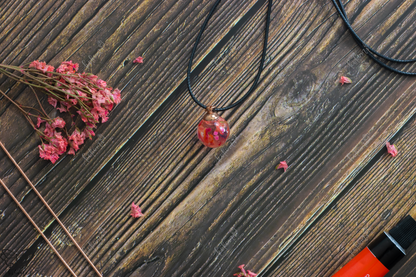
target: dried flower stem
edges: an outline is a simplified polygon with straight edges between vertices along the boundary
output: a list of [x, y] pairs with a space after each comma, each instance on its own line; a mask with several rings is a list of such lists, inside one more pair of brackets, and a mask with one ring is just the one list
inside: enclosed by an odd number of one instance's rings
[[[34, 124], [32, 120], [30, 119], [29, 115], [30, 115], [34, 116], [22, 108], [27, 108], [36, 110], [36, 111], [40, 112], [38, 109], [31, 107], [24, 106], [17, 103], [10, 98], [7, 94], [0, 90], [0, 93], [6, 98], [22, 112], [25, 117], [28, 121], [31, 126], [40, 134], [42, 134], [40, 131], [36, 129]], [[41, 138], [42, 140], [42, 137]]]
[[17, 103], [12, 99], [5, 93], [1, 90], [0, 89], [0, 93], [6, 98], [20, 110], [23, 114], [27, 115], [29, 113], [27, 112], [22, 108], [20, 104]]
[[51, 119], [46, 112], [43, 107], [33, 87], [30, 86], [30, 87], [34, 94], [36, 98], [38, 103], [42, 110], [44, 115], [50, 120], [51, 120]]

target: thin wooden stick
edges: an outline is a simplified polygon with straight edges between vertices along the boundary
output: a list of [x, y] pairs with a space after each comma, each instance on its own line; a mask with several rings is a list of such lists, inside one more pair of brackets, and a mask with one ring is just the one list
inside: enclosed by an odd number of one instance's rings
[[102, 275], [85, 253], [72, 236], [63, 224], [58, 217], [53, 211], [48, 204], [44, 199], [36, 188], [29, 179], [21, 168], [13, 158], [2, 143], [0, 141], [0, 145], [9, 158], [14, 164], [25, 179], [29, 184], [33, 190], [37, 195], [45, 206], [50, 212], [54, 217], [59, 224], [63, 229], [67, 236], [69, 237], [76, 247], [98, 275], [98, 276], [102, 277]]
[[57, 251], [54, 246], [53, 246], [49, 240], [43, 233], [37, 225], [23, 207], [8, 188], [4, 182], [0, 179], [0, 183], [12, 198], [29, 220], [34, 226], [39, 233], [40, 233], [43, 238], [48, 244], [59, 258], [62, 262], [67, 268], [71, 273], [73, 276], [77, 277], [77, 276], [72, 270], [68, 264], [67, 264], [63, 258]]

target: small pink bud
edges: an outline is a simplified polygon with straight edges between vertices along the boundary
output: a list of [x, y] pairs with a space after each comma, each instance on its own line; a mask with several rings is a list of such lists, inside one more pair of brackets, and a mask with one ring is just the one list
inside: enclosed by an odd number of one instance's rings
[[392, 157], [396, 157], [398, 153], [398, 152], [394, 145], [392, 145], [388, 142], [386, 142], [387, 151]]
[[285, 173], [288, 167], [287, 163], [285, 162], [287, 161], [281, 161], [277, 167], [275, 168], [278, 169], [284, 169], [284, 171]]
[[343, 76], [341, 76], [340, 79], [341, 86], [342, 85], [346, 83], [352, 83], [352, 80], [350, 78]]
[[131, 206], [131, 216], [135, 218], [138, 218], [144, 215], [141, 211], [140, 207], [139, 206], [134, 204], [134, 201]]
[[141, 63], [139, 64], [143, 63], [143, 57], [140, 56], [136, 58], [133, 62], [134, 63]]

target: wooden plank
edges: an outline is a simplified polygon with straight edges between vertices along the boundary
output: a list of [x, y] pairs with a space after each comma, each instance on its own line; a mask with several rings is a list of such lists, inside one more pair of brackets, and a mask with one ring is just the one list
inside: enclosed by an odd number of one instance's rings
[[[58, 214], [63, 211], [105, 165], [174, 91], [184, 78], [185, 72], [179, 72], [177, 68], [185, 68], [187, 61], [183, 58], [189, 55], [190, 48], [198, 31], [197, 26], [201, 25], [210, 7], [210, 1], [172, 1], [129, 1], [131, 2], [108, 1], [104, 2], [90, 1], [85, 3], [79, 2], [66, 6], [60, 12], [67, 11], [60, 17], [49, 18], [48, 24], [56, 18], [55, 24], [39, 25], [39, 31], [33, 30], [29, 24], [23, 31], [32, 34], [24, 44], [17, 43], [16, 49], [2, 49], [6, 55], [2, 62], [8, 63], [12, 61], [18, 64], [36, 59], [49, 61], [55, 65], [60, 61], [68, 59], [78, 60], [82, 66], [97, 70], [95, 65], [99, 65], [101, 78], [106, 78], [112, 86], [123, 88], [123, 102], [113, 111], [110, 122], [99, 127], [99, 132], [102, 136], [87, 144], [75, 158], [67, 157], [55, 166], [39, 160], [36, 148], [38, 140], [20, 117], [16, 116], [16, 111], [8, 108], [9, 104], [2, 100], [0, 107], [2, 114], [0, 118], [0, 138], [31, 179], [36, 183], [39, 189], [51, 206]], [[27, 225], [24, 218], [1, 190], [0, 209], [5, 212], [0, 227], [0, 248], [14, 249], [21, 256], [21, 251], [36, 240], [36, 233]], [[257, 1], [236, 1], [233, 6], [221, 5], [204, 35], [205, 45], [201, 45], [195, 62], [196, 66], [228, 32], [233, 27], [229, 22], [237, 23]], [[22, 202], [41, 227], [47, 228], [51, 224], [52, 220], [1, 152], [0, 161], [0, 175]], [[9, 92], [12, 97], [22, 102], [31, 100], [17, 87]], [[146, 62], [139, 67], [131, 63], [132, 59], [143, 54]], [[9, 36], [10, 40], [17, 39], [18, 33]], [[104, 146], [106, 151], [96, 151]], [[150, 82], [158, 85], [146, 86]], [[21, 126], [18, 133], [15, 126]], [[103, 146], [103, 137], [107, 138]], [[60, 174], [51, 174], [52, 170]], [[0, 272], [6, 272], [2, 266]]]
[[[415, 112], [415, 90], [414, 79], [391, 74], [375, 65], [359, 52], [329, 3], [323, 5], [318, 1], [283, 1], [275, 4], [271, 28], [269, 58], [260, 87], [241, 107], [223, 114], [232, 126], [232, 137], [225, 147], [214, 150], [205, 149], [195, 138], [195, 128], [200, 112], [183, 89], [131, 140], [84, 194], [63, 214], [63, 221], [77, 231], [78, 239], [105, 274], [111, 276], [190, 276], [195, 275], [230, 276], [239, 264], [247, 262], [254, 271], [261, 272], [287, 249], [334, 199], [383, 146], [383, 142], [398, 130]], [[217, 60], [211, 61], [195, 81], [195, 90], [205, 103], [213, 101], [222, 105], [244, 93], [241, 89], [253, 79], [261, 48], [262, 29], [258, 28], [264, 21], [265, 5], [221, 51]], [[353, 1], [348, 5], [348, 13], [356, 12], [354, 24], [369, 43], [379, 45], [380, 52], [392, 47], [398, 56], [414, 56], [414, 14], [411, 8], [415, 5], [414, 1], [378, 1], [372, 4]], [[53, 257], [43, 245], [39, 245], [26, 273], [38, 270], [44, 274], [65, 275], [64, 269], [55, 262], [43, 267], [46, 261], [52, 261]], [[90, 270], [75, 251], [66, 244], [60, 244], [62, 252], [78, 272], [87, 275]], [[135, 220], [129, 217], [129, 205], [134, 200], [144, 208], [145, 218]], [[340, 87], [337, 78], [342, 74], [353, 77], [354, 85]], [[283, 174], [273, 168], [284, 158], [290, 163], [289, 171]], [[59, 229], [52, 228], [52, 239], [57, 243], [65, 241]], [[219, 250], [225, 244], [227, 249]]]
[[35, 1], [7, 1], [9, 2], [4, 1], [2, 4], [2, 9], [0, 10], [1, 22], [1, 28], [0, 26], [1, 33], [0, 33], [2, 38], [4, 38], [5, 34], [4, 30], [8, 30], [17, 24], [18, 21], [27, 14], [30, 9], [35, 3]]
[[[324, 216], [286, 253], [284, 257], [274, 264], [273, 269], [265, 276], [331, 276], [357, 254], [378, 235], [384, 231], [388, 231], [416, 205], [416, 188], [415, 184], [416, 174], [414, 170], [416, 163], [416, 116], [393, 140], [399, 152], [398, 156], [394, 158], [388, 155], [385, 148], [374, 158], [368, 171], [348, 185], [348, 192], [335, 202]], [[386, 276], [414, 276], [416, 255], [416, 244], [407, 250], [407, 256]]]

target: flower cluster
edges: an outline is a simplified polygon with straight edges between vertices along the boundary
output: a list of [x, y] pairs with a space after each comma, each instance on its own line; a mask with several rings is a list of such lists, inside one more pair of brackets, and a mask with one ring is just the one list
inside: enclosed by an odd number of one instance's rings
[[237, 267], [242, 271], [240, 273], [236, 273], [232, 276], [243, 277], [253, 277], [257, 276], [257, 274], [252, 272], [249, 270], [246, 271], [244, 268], [245, 265], [243, 264]]
[[[9, 99], [5, 93], [1, 92], [4, 95], [21, 110], [39, 135], [42, 141], [42, 145], [39, 145], [40, 157], [55, 163], [63, 153], [74, 154], [88, 137], [90, 140], [95, 135], [94, 131], [97, 127], [97, 123], [103, 123], [107, 121], [109, 113], [115, 105], [121, 102], [120, 90], [109, 87], [105, 81], [100, 79], [95, 75], [88, 73], [77, 73], [79, 65], [70, 61], [63, 61], [56, 70], [53, 66], [36, 60], [32, 62], [26, 67], [22, 67], [0, 65], [0, 72], [22, 83], [29, 85], [34, 92], [39, 104], [40, 102], [36, 95], [35, 88], [39, 90], [48, 96], [47, 101], [62, 114], [64, 113], [68, 115], [66, 120], [60, 117], [50, 118], [41, 105], [42, 111], [38, 110], [38, 115], [31, 114], [24, 109], [25, 107]], [[10, 72], [10, 69], [20, 72], [23, 76], [18, 76]], [[78, 121], [83, 125], [80, 129], [75, 123], [78, 117], [82, 120]], [[36, 126], [30, 118], [32, 116], [36, 117], [37, 121]], [[68, 120], [72, 120], [72, 124], [66, 124]]]

